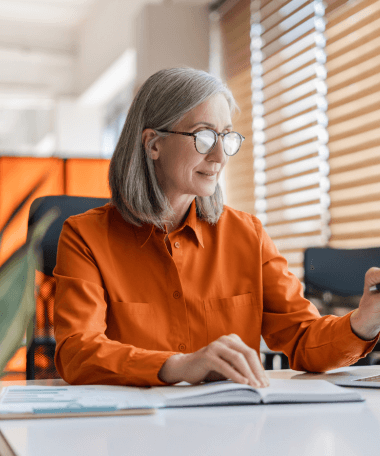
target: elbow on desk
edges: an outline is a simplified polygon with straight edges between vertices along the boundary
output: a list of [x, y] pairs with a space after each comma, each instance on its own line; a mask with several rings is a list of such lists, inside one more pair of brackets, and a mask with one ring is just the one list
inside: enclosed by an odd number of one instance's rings
[[[131, 381], [132, 378], [126, 370], [127, 356], [121, 356], [115, 357], [106, 352], [100, 353], [96, 344], [83, 347], [75, 336], [57, 344], [54, 361], [57, 371], [64, 381], [72, 385], [93, 385], [97, 384], [106, 385], [119, 385], [124, 386], [128, 384], [138, 386], [147, 386], [146, 382], [141, 382]], [[101, 348], [101, 342], [97, 345]]]
[[87, 355], [85, 351], [78, 347], [74, 353], [72, 347], [65, 347], [65, 343], [58, 345], [57, 346], [54, 359], [56, 368], [63, 380], [72, 385], [100, 384], [119, 385], [125, 385], [126, 381], [124, 376], [116, 373], [105, 367], [94, 363], [93, 358]]
[[84, 362], [79, 364], [77, 359], [75, 362], [62, 363], [60, 357], [56, 356], [55, 362], [56, 368], [62, 379], [71, 385], [93, 385], [97, 384], [108, 385], [117, 385], [126, 386], [126, 380], [125, 376], [118, 374], [100, 366]]
[[293, 359], [289, 358], [289, 365], [291, 369], [298, 371], [305, 371], [311, 373], [322, 373], [342, 367], [347, 367], [357, 362], [357, 361], [364, 356], [357, 357], [349, 353], [343, 353], [335, 350], [329, 350], [326, 346], [324, 350], [323, 356], [321, 356], [321, 351], [323, 351], [323, 347], [318, 347], [318, 349], [308, 349], [303, 351], [302, 356], [296, 353]]

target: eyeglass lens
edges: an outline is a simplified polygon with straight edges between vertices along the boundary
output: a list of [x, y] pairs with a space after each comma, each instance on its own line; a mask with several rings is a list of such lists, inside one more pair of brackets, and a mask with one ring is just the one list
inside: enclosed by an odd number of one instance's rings
[[[205, 154], [214, 146], [218, 138], [215, 133], [211, 130], [204, 130], [196, 134], [196, 147], [199, 153]], [[235, 132], [231, 132], [223, 137], [223, 144], [224, 150], [227, 155], [233, 155], [239, 150], [241, 143], [241, 139], [239, 135]]]

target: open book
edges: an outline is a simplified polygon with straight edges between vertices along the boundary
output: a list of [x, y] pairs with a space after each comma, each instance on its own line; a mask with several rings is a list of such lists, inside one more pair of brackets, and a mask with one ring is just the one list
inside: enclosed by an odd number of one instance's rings
[[222, 381], [196, 385], [191, 385], [185, 382], [172, 386], [163, 386], [143, 388], [139, 387], [95, 385], [73, 386], [11, 386], [3, 388], [0, 398], [0, 420], [21, 417], [29, 418], [38, 417], [52, 417], [110, 415], [152, 413], [158, 408], [196, 406], [283, 403], [304, 403], [358, 401], [365, 400], [355, 391], [340, 387], [323, 380], [293, 380], [271, 379], [269, 387], [257, 389], [230, 381]]
[[365, 401], [358, 392], [342, 388], [324, 380], [300, 380], [270, 379], [270, 386], [266, 388], [254, 388], [250, 386], [227, 381], [222, 381], [196, 385], [190, 385], [184, 382], [174, 386], [166, 386], [154, 387], [147, 389], [145, 395], [160, 398], [163, 403], [163, 407], [172, 407], [216, 405], [260, 404], [281, 403], [304, 403]]

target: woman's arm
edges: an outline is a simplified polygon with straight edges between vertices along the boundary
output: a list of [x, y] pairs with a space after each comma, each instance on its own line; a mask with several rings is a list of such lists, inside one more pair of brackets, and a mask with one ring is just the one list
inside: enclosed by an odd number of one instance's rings
[[283, 351], [289, 358], [290, 367], [296, 370], [304, 370], [314, 372], [321, 372], [353, 364], [359, 359], [367, 355], [375, 346], [377, 339], [366, 341], [358, 337], [352, 329], [350, 320], [351, 313], [341, 317], [330, 315], [321, 317], [315, 306], [303, 297], [303, 290], [300, 281], [288, 270], [286, 261], [279, 253], [273, 242], [266, 232], [262, 229], [262, 246], [263, 258], [262, 262], [263, 286], [263, 311], [262, 334], [269, 348], [276, 351]]
[[56, 343], [55, 363], [58, 371], [64, 380], [72, 384], [164, 385], [157, 375], [164, 362], [178, 352], [147, 350], [109, 339], [106, 335], [107, 325], [107, 292], [93, 254], [76, 228], [75, 220], [69, 219], [63, 227], [58, 246], [57, 265], [54, 271], [57, 285], [56, 289], [54, 311], [54, 327]]

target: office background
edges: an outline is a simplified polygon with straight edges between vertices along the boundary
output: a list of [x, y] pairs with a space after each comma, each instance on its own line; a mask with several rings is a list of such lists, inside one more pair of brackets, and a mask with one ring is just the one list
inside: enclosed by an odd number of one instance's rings
[[[0, 0], [0, 227], [20, 198], [48, 169], [51, 175], [37, 196], [51, 194], [108, 197], [107, 168], [132, 99], [141, 84], [148, 76], [161, 68], [184, 65], [206, 70], [223, 78], [230, 87], [241, 109], [234, 121], [234, 129], [247, 137], [239, 154], [230, 159], [223, 176], [223, 188], [226, 204], [258, 216], [288, 262], [290, 270], [303, 280], [303, 253], [306, 247], [317, 246], [356, 248], [380, 246], [380, 0], [231, 0], [210, 2], [206, 0]], [[27, 227], [27, 208], [6, 232], [0, 254], [0, 264], [25, 240]], [[6, 380], [25, 378], [25, 347], [8, 363]], [[36, 305], [41, 307], [55, 284], [38, 274], [40, 290]], [[38, 325], [53, 317], [42, 312]]]

